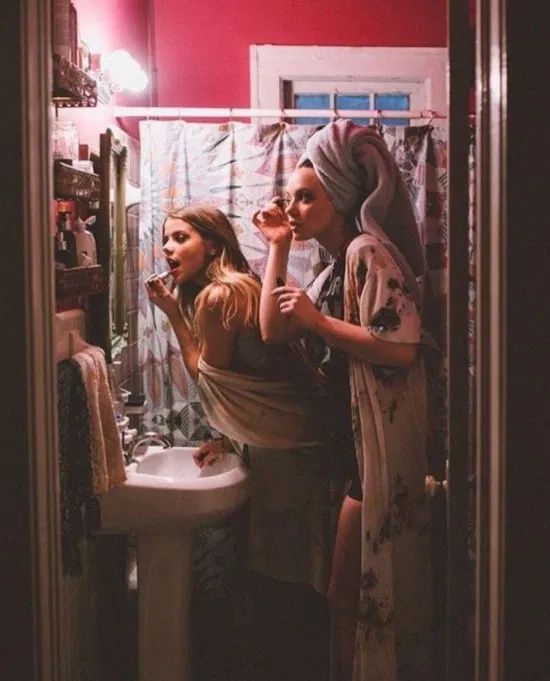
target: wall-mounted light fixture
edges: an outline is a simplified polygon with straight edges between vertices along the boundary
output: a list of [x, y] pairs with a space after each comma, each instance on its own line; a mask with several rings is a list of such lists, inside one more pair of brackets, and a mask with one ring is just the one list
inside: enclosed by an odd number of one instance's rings
[[100, 103], [106, 104], [111, 101], [113, 93], [124, 91], [141, 92], [146, 88], [148, 81], [147, 75], [136, 61], [126, 50], [118, 49], [107, 55], [97, 54], [90, 54], [90, 73], [96, 80], [98, 84], [98, 98]]
[[141, 92], [146, 88], [148, 80], [147, 76], [137, 61], [125, 50], [121, 49], [117, 49], [104, 58], [102, 66], [108, 73], [109, 80], [111, 84], [111, 90], [114, 92], [125, 90], [136, 92]]

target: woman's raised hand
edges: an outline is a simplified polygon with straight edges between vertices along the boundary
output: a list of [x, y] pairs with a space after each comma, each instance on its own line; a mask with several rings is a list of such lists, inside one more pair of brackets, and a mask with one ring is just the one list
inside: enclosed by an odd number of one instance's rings
[[274, 197], [271, 202], [254, 214], [252, 218], [252, 222], [260, 231], [270, 243], [278, 243], [285, 242], [290, 243], [292, 240], [292, 233], [288, 219], [284, 209], [284, 203], [282, 197]]
[[145, 281], [145, 286], [150, 301], [158, 307], [171, 319], [180, 314], [178, 302], [175, 295], [164, 283], [158, 276], [153, 276]]

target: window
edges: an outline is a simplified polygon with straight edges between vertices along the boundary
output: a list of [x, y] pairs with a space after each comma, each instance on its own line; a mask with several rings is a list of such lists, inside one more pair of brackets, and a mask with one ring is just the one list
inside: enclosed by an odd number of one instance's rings
[[[358, 81], [354, 83], [338, 82], [328, 81], [286, 81], [283, 86], [284, 90], [283, 107], [289, 109], [325, 109], [342, 111], [347, 110], [378, 110], [405, 111], [421, 109], [423, 101], [421, 89], [417, 83], [411, 82]], [[329, 118], [310, 117], [306, 118], [300, 117], [297, 121], [310, 124], [325, 124]], [[409, 125], [409, 118], [382, 118], [382, 122], [395, 125]], [[351, 119], [360, 124], [368, 124], [374, 121], [370, 118], [360, 117]]]
[[[252, 45], [250, 51], [252, 106], [256, 108], [275, 108], [359, 110], [430, 111], [446, 112], [446, 74], [447, 48], [398, 48], [260, 46]], [[314, 117], [296, 119], [303, 123], [324, 124], [329, 119]], [[409, 124], [409, 118], [382, 118], [382, 122], [404, 125]], [[365, 124], [373, 121], [368, 117], [358, 117], [354, 121]]]

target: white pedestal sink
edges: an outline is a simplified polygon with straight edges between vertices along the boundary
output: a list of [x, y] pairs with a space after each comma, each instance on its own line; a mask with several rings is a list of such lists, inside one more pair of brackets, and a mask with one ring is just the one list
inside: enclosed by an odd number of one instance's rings
[[189, 611], [192, 583], [191, 568], [192, 560], [191, 531], [199, 526], [227, 516], [245, 502], [248, 496], [248, 474], [237, 455], [228, 453], [212, 465], [199, 470], [192, 460], [193, 447], [176, 447], [166, 449], [150, 446], [140, 462], [127, 467], [128, 482], [100, 498], [101, 512], [101, 534], [137, 534], [139, 681], [191, 681], [189, 638]]

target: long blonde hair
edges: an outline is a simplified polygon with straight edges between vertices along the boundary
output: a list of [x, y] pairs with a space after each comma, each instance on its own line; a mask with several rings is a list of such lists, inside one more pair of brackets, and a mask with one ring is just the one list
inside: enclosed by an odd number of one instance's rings
[[216, 254], [206, 268], [205, 273], [209, 283], [202, 288], [194, 282], [187, 282], [178, 286], [180, 310], [187, 325], [196, 333], [205, 307], [221, 304], [223, 325], [228, 328], [230, 321], [241, 309], [244, 313], [244, 323], [248, 326], [258, 326], [259, 305], [261, 286], [259, 280], [254, 274], [241, 250], [234, 229], [225, 214], [214, 206], [207, 204], [197, 204], [177, 209], [168, 215], [163, 225], [163, 234], [167, 219], [175, 219], [184, 221], [193, 227], [203, 239], [210, 241], [216, 249]]

